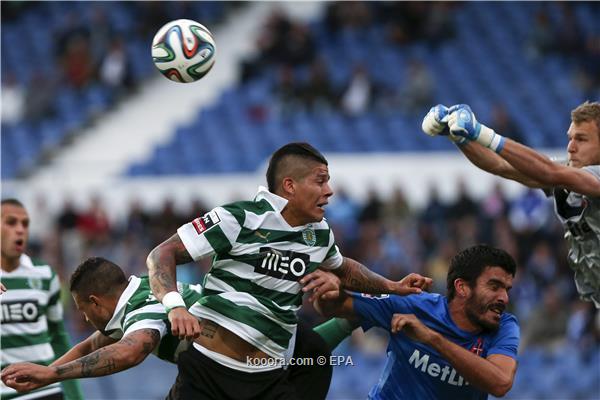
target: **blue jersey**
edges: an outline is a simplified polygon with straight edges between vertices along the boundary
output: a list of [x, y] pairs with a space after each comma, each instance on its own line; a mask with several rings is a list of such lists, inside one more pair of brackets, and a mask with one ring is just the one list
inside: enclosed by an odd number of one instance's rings
[[[447, 339], [484, 358], [492, 354], [502, 354], [516, 359], [520, 333], [518, 322], [514, 314], [502, 313], [499, 329], [495, 332], [483, 332], [475, 334], [464, 331], [457, 327], [451, 318], [446, 297], [438, 294], [423, 293], [418, 295], [400, 296], [395, 295], [375, 297], [357, 294], [353, 295], [354, 311], [359, 318], [364, 331], [376, 325], [390, 332], [393, 313], [414, 314], [422, 323], [441, 334]], [[391, 335], [387, 350], [387, 361], [383, 372], [377, 385], [372, 388], [369, 394], [369, 399], [486, 399], [488, 394], [472, 386], [443, 358], [433, 348], [422, 343], [411, 340], [401, 332]]]

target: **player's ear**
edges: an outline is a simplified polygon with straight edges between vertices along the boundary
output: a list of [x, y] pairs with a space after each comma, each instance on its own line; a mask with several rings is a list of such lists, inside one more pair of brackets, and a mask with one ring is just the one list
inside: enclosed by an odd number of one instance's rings
[[94, 295], [90, 295], [88, 298], [89, 302], [97, 306], [100, 304], [98, 296]]
[[288, 195], [289, 196], [293, 196], [295, 193], [295, 184], [294, 180], [290, 177], [285, 177], [282, 181], [282, 187], [284, 194]]
[[456, 293], [459, 297], [466, 298], [468, 295], [468, 286], [467, 282], [462, 279], [459, 278], [454, 281], [454, 285]]

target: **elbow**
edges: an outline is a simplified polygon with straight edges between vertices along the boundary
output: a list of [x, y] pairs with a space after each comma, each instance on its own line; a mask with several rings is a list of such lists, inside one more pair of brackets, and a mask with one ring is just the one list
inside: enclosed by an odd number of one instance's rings
[[502, 380], [494, 385], [493, 389], [489, 392], [494, 396], [499, 398], [503, 397], [511, 390], [513, 382], [511, 379], [507, 379], [509, 380]]
[[155, 247], [155, 248], [151, 250], [146, 259], [146, 265], [149, 271], [153, 271], [152, 270], [155, 265], [155, 260], [157, 259], [158, 253], [159, 252], [158, 247]]
[[125, 367], [128, 368], [134, 367], [144, 361], [148, 354], [139, 349], [133, 349], [131, 350], [122, 351], [121, 354], [122, 361]]

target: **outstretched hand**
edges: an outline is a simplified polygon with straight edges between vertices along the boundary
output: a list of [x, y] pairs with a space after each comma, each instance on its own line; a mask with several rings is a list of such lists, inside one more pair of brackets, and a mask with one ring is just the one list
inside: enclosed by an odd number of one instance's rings
[[395, 282], [393, 294], [401, 295], [418, 294], [425, 290], [429, 289], [432, 283], [432, 279], [421, 275], [416, 273], [411, 273], [405, 277], [401, 281]]
[[53, 368], [28, 362], [22, 362], [13, 364], [5, 368], [1, 373], [1, 379], [4, 384], [20, 392], [27, 392], [47, 385], [58, 381], [56, 378], [56, 374]]

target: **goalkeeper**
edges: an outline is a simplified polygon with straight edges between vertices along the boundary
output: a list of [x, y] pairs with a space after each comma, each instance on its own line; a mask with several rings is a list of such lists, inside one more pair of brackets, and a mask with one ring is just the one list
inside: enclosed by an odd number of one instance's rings
[[531, 188], [541, 188], [554, 198], [555, 212], [565, 230], [565, 237], [569, 246], [568, 261], [575, 274], [576, 287], [582, 299], [594, 302], [596, 308], [600, 308], [600, 227], [600, 102], [585, 102], [571, 112], [571, 123], [567, 132], [568, 141], [566, 165], [556, 162], [530, 148], [502, 136], [490, 128], [478, 122], [469, 106], [462, 104], [447, 108], [441, 104], [433, 107], [423, 120], [422, 129], [429, 136], [448, 135], [468, 159], [479, 168], [496, 175], [519, 182]]

